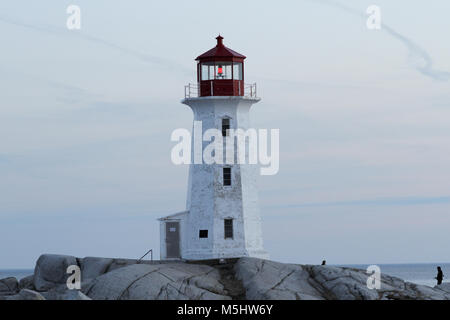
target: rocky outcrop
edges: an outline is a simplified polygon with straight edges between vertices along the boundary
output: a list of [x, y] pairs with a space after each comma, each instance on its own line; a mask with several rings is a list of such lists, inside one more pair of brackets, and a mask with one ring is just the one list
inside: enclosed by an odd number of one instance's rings
[[148, 263], [147, 261], [139, 262], [138, 260], [130, 259], [117, 259], [93, 257], [77, 258], [73, 256], [50, 254], [42, 254], [39, 258], [36, 264], [33, 279], [33, 286], [38, 291], [46, 291], [61, 285], [66, 285], [66, 281], [71, 274], [67, 274], [67, 268], [72, 265], [75, 265], [79, 267], [81, 271], [82, 281], [87, 281], [95, 278], [107, 272], [127, 266], [139, 263]]
[[246, 298], [250, 300], [263, 299], [278, 299], [291, 300], [300, 299], [311, 300], [326, 299], [320, 291], [314, 286], [309, 283], [309, 274], [306, 269], [299, 265], [277, 263], [272, 261], [249, 258], [242, 258], [237, 261], [234, 268], [236, 273], [236, 277], [241, 280], [246, 291]]
[[64, 294], [57, 296], [55, 300], [92, 300], [92, 299], [81, 292], [82, 291], [76, 290], [69, 290], [64, 293]]
[[111, 266], [115, 259], [102, 258], [94, 257], [87, 257], [80, 260], [80, 265], [82, 277], [83, 281], [90, 279], [93, 279], [107, 272], [109, 267]]
[[37, 291], [45, 291], [50, 289], [56, 286], [61, 284], [65, 284], [69, 275], [66, 271], [70, 265], [78, 265], [76, 258], [72, 256], [60, 255], [49, 254], [45, 254], [40, 256], [36, 264], [34, 274], [34, 286]]
[[41, 292], [41, 295], [47, 300], [93, 300], [87, 296], [79, 290], [69, 290], [65, 289], [62, 287], [58, 287], [56, 288], [55, 288], [45, 292]]
[[400, 300], [410, 299], [433, 300], [450, 300], [450, 294], [442, 290], [406, 282], [398, 278], [385, 275], [381, 275], [381, 289], [368, 289], [367, 284], [368, 275], [362, 270], [329, 266], [318, 266], [287, 264], [252, 258], [241, 258], [235, 265], [236, 277], [242, 281], [245, 288], [247, 299], [295, 299], [306, 300], [317, 299], [322, 300], [326, 299], [341, 300], [385, 300], [389, 299]]
[[34, 283], [34, 275], [29, 275], [31, 276], [27, 276], [21, 279], [20, 278], [19, 285], [19, 289], [26, 289], [35, 290]]
[[0, 296], [0, 301], [1, 299], [6, 300], [45, 300], [45, 298], [39, 293], [35, 291], [27, 289], [22, 289], [18, 294], [9, 296], [1, 297]]
[[0, 295], [9, 295], [16, 294], [19, 290], [19, 284], [16, 278], [12, 277], [7, 277], [9, 278], [0, 279]]
[[[411, 299], [432, 300], [450, 300], [450, 284], [446, 283], [433, 288], [406, 282], [398, 278], [381, 274], [381, 289], [368, 289], [367, 284], [368, 274], [363, 270], [330, 266], [288, 264], [253, 258], [228, 259], [224, 264], [217, 260], [184, 262], [154, 261], [142, 261], [130, 259], [117, 259], [90, 257], [82, 258], [60, 255], [42, 255], [37, 261], [34, 275], [24, 278], [19, 282], [14, 278], [7, 278], [0, 280], [0, 299], [5, 300], [130, 300], [179, 299], [186, 300], [247, 299], [276, 300], [280, 299], [293, 300], [397, 300]], [[81, 289], [69, 290], [66, 283], [68, 277], [67, 268], [71, 265], [77, 265], [81, 271]]]
[[433, 288], [441, 290], [445, 292], [450, 293], [450, 283], [448, 282], [446, 283], [442, 283], [441, 285], [437, 285]]
[[140, 264], [132, 265], [109, 272], [95, 279], [82, 289], [85, 294], [93, 299], [118, 300], [154, 300], [158, 299], [195, 300], [205, 299], [209, 300], [226, 299], [231, 299], [226, 294], [224, 287], [220, 282], [220, 276], [218, 271], [210, 266], [179, 263], [151, 265]]

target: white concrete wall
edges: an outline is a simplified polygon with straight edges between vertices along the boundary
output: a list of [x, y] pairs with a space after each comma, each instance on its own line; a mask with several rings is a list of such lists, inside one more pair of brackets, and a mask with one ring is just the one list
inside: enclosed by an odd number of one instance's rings
[[[188, 259], [206, 259], [228, 257], [253, 256], [264, 258], [269, 258], [263, 247], [260, 216], [257, 191], [257, 176], [259, 172], [257, 165], [232, 165], [232, 186], [223, 186], [223, 165], [191, 164], [189, 174], [187, 208], [189, 212], [186, 219], [183, 258]], [[202, 97], [187, 99], [182, 102], [192, 107], [194, 115], [194, 121], [202, 121], [203, 132], [210, 128], [221, 129], [223, 117], [231, 118], [231, 128], [247, 130], [250, 126], [249, 112], [251, 105], [259, 100], [240, 97]], [[224, 219], [233, 219], [233, 239], [224, 239]], [[199, 229], [208, 229], [208, 238], [199, 238]], [[194, 157], [194, 141], [192, 141], [192, 160]], [[204, 149], [210, 142], [203, 142]]]

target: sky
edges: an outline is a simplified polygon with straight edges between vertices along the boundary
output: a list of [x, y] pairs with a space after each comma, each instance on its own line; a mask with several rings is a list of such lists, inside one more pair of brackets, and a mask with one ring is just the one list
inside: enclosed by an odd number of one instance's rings
[[[192, 127], [193, 112], [179, 101], [184, 97], [184, 84], [195, 82], [195, 57], [213, 47], [220, 32], [225, 45], [247, 56], [245, 67], [246, 82], [257, 82], [261, 102], [252, 107], [251, 116], [254, 128], [280, 129], [280, 169], [277, 175], [258, 177], [264, 244], [272, 260], [295, 263], [319, 263], [325, 258], [329, 264], [450, 262], [450, 44], [448, 40], [450, 1], [374, 0], [228, 1], [171, 1], [5, 0], [0, 2], [0, 209], [0, 268], [32, 268], [41, 253], [58, 253], [81, 257], [92, 256], [138, 258], [153, 247], [155, 258], [159, 258], [159, 225], [156, 218], [185, 210], [188, 166], [174, 165], [170, 159], [172, 130]], [[73, 3], [81, 8], [81, 30], [68, 30], [66, 9]], [[377, 5], [381, 10], [381, 30], [369, 30], [366, 26], [368, 5]]]

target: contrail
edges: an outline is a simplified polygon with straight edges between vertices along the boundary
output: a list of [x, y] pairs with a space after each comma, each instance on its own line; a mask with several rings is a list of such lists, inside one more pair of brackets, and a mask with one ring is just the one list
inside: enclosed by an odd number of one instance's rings
[[[450, 78], [450, 72], [439, 70], [433, 68], [433, 60], [426, 50], [407, 37], [401, 34], [385, 23], [381, 23], [382, 29], [391, 36], [404, 44], [408, 51], [408, 61], [411, 66], [422, 74], [435, 80], [440, 81], [448, 81]], [[308, 0], [315, 3], [319, 3], [337, 8], [350, 14], [366, 19], [367, 17], [358, 10], [334, 1], [328, 0]]]
[[419, 196], [417, 197], [402, 197], [380, 198], [360, 200], [351, 201], [319, 202], [302, 203], [294, 204], [287, 204], [268, 206], [266, 207], [275, 208], [291, 208], [324, 207], [347, 206], [400, 206], [421, 205], [450, 204], [450, 196], [439, 196], [433, 197]]
[[77, 31], [69, 32], [66, 29], [52, 26], [35, 25], [27, 23], [6, 17], [0, 15], [0, 21], [8, 24], [22, 27], [45, 33], [53, 34], [66, 37], [71, 36], [76, 37], [95, 43], [114, 49], [128, 55], [133, 56], [143, 62], [152, 64], [163, 65], [178, 72], [181, 70], [185, 75], [192, 75], [192, 70], [175, 62], [159, 57], [147, 54], [126, 48], [109, 41]]

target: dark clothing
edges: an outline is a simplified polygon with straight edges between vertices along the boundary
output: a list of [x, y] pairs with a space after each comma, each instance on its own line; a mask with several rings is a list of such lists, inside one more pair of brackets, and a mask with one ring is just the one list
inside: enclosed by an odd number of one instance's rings
[[439, 270], [436, 278], [438, 286], [439, 285], [442, 283], [443, 278], [443, 274], [442, 270]]

